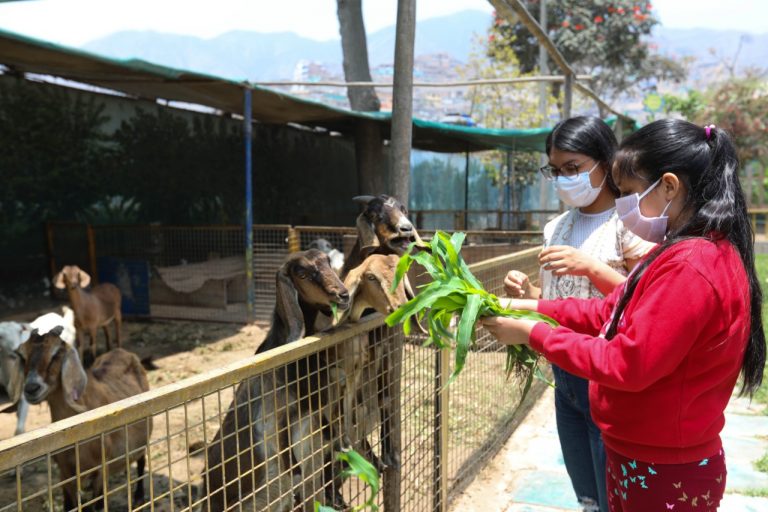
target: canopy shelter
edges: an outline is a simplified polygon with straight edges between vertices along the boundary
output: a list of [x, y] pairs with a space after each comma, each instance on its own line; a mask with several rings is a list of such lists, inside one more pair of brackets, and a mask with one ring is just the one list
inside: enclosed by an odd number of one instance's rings
[[[211, 75], [162, 66], [138, 59], [113, 59], [0, 30], [0, 63], [17, 72], [49, 75], [115, 91], [132, 97], [152, 100], [161, 99], [203, 105], [228, 113], [245, 115], [243, 98], [246, 90], [251, 90], [251, 115], [253, 120], [262, 123], [293, 123], [352, 135], [359, 119], [372, 119], [381, 123], [383, 136], [388, 139], [392, 115], [386, 112], [366, 113], [332, 107], [266, 88]], [[515, 129], [489, 129], [456, 125], [413, 119], [413, 147], [422, 150], [453, 153], [497, 149], [521, 151], [544, 151], [544, 141], [551, 128]]]

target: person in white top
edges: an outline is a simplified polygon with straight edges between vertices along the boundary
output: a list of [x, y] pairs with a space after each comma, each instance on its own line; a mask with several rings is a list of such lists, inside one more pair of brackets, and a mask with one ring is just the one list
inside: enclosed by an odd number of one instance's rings
[[[504, 281], [505, 291], [512, 297], [541, 299], [602, 297], [624, 282], [629, 272], [654, 245], [643, 240], [624, 227], [616, 212], [615, 200], [619, 192], [611, 177], [611, 168], [618, 143], [612, 131], [600, 118], [580, 116], [557, 123], [545, 142], [549, 163], [540, 169], [545, 178], [554, 182], [559, 198], [572, 208], [548, 222], [544, 228], [544, 247], [539, 255], [540, 271], [540, 287], [534, 286], [526, 274], [516, 270], [509, 271]], [[589, 408], [588, 381], [568, 373], [554, 365], [556, 420], [563, 458], [578, 500], [585, 512], [607, 512], [605, 452], [599, 430], [592, 420]]]

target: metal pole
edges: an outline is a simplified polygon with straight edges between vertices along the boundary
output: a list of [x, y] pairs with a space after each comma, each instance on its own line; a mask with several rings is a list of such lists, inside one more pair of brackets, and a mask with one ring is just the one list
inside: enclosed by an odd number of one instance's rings
[[[543, 82], [539, 84], [539, 111], [542, 121], [542, 126], [549, 126], [549, 119], [547, 105], [547, 84]], [[539, 197], [540, 209], [546, 209], [549, 202], [549, 191], [551, 186], [548, 181], [539, 176], [539, 186], [540, 192]], [[549, 72], [548, 61], [548, 53], [546, 45], [539, 43], [539, 63], [540, 73]], [[547, 32], [547, 0], [541, 0], [540, 4], [539, 23], [546, 35]], [[546, 165], [548, 162], [548, 155], [542, 154], [540, 160], [540, 165]], [[525, 229], [532, 229], [528, 224]]]
[[396, 28], [393, 100], [393, 106], [391, 126], [391, 168], [388, 192], [397, 198], [407, 207], [409, 203], [410, 173], [410, 163], [412, 136], [413, 63], [414, 59], [414, 50], [416, 7], [416, 0], [398, 0], [398, 6]]
[[469, 169], [469, 165], [470, 161], [469, 152], [465, 152], [465, 179], [464, 202], [464, 218], [463, 229], [469, 229]]
[[245, 253], [247, 302], [247, 319], [249, 323], [254, 320], [255, 298], [255, 288], [253, 272], [253, 237], [252, 182], [252, 90], [247, 86], [244, 91], [244, 120], [245, 154]]

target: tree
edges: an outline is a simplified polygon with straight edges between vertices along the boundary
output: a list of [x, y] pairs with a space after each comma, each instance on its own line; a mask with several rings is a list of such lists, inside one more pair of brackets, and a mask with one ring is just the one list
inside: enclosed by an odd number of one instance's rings
[[[550, 0], [547, 5], [547, 25], [545, 29], [557, 47], [576, 72], [593, 75], [592, 88], [600, 95], [614, 100], [623, 93], [649, 86], [660, 80], [682, 81], [685, 77], [685, 69], [677, 62], [652, 52], [650, 44], [644, 39], [659, 22], [655, 16], [651, 4], [634, 0]], [[538, 66], [538, 41], [522, 23], [510, 23], [496, 15], [489, 36], [489, 58], [500, 47], [510, 47], [518, 59], [523, 73], [533, 72]], [[539, 0], [522, 0], [533, 17], [539, 20]]]
[[[528, 128], [541, 126], [545, 122], [538, 109], [538, 86], [534, 84], [495, 84], [475, 86], [471, 91], [470, 113], [473, 120], [487, 128]], [[503, 209], [505, 200], [504, 189], [509, 186], [509, 210], [519, 210], [519, 193], [524, 186], [532, 184], [536, 180], [540, 154], [527, 152], [486, 151], [478, 155], [487, 174], [499, 191], [497, 207]], [[475, 47], [466, 66], [460, 71], [463, 76], [473, 79], [517, 78], [531, 73], [524, 73], [518, 58], [510, 46], [495, 44], [495, 34], [490, 34], [486, 40], [481, 39], [475, 40]], [[549, 97], [547, 102], [554, 105], [554, 98]]]
[[[702, 93], [694, 90], [688, 92], [686, 96], [665, 95], [666, 113], [678, 113], [688, 120], [701, 125], [713, 124], [729, 132], [734, 140], [742, 166], [746, 167], [753, 162], [759, 162], [764, 168], [768, 163], [768, 82], [765, 71], [749, 70], [743, 77], [730, 78], [723, 82], [712, 86]], [[747, 174], [747, 190], [752, 188], [751, 175]], [[761, 202], [764, 195], [762, 189], [757, 192]], [[748, 193], [748, 198], [751, 204], [752, 194]]]
[[[344, 75], [347, 82], [362, 81], [371, 82], [365, 26], [363, 21], [361, 0], [337, 0], [337, 14], [339, 21], [342, 46]], [[355, 148], [359, 193], [376, 195], [385, 191], [386, 181], [381, 133], [377, 121], [359, 120], [355, 128]], [[351, 108], [360, 111], [379, 111], [380, 102], [373, 87], [347, 87], [347, 93]]]

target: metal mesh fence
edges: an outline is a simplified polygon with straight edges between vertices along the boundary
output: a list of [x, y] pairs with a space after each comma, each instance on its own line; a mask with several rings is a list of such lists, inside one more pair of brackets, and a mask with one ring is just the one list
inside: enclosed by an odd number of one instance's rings
[[[77, 265], [90, 274], [96, 282], [111, 282], [119, 287], [123, 296], [123, 312], [128, 315], [160, 318], [245, 323], [249, 318], [269, 322], [274, 303], [275, 273], [289, 252], [307, 249], [313, 240], [324, 238], [335, 248], [348, 255], [356, 241], [356, 229], [348, 227], [318, 227], [278, 225], [254, 225], [253, 264], [254, 303], [249, 306], [245, 252], [245, 234], [241, 226], [198, 226], [180, 227], [147, 225], [125, 226], [92, 226], [74, 223], [50, 223], [47, 229], [51, 274], [55, 274], [65, 265]], [[510, 253], [541, 243], [541, 233], [536, 231], [466, 231], [467, 237], [463, 253], [467, 262], [471, 263]], [[421, 231], [425, 240], [432, 236], [432, 231]], [[67, 296], [58, 290], [57, 296], [63, 300]]]
[[[445, 510], [451, 494], [476, 473], [489, 453], [505, 439], [520, 402], [520, 384], [506, 379], [503, 372], [504, 350], [480, 332], [478, 349], [471, 353], [460, 377], [448, 389], [440, 386], [450, 371], [450, 353], [423, 346], [420, 339], [404, 339], [401, 328], [387, 329], [376, 314], [317, 337], [309, 337], [202, 374], [58, 421], [54, 424], [0, 442], [0, 512], [81, 510], [90, 504], [117, 511], [313, 510], [314, 501], [339, 508], [363, 503], [371, 489], [355, 478], [342, 479], [342, 468], [334, 455], [347, 444], [383, 468], [383, 486], [376, 500], [385, 511]], [[536, 273], [536, 248], [472, 266], [489, 290], [498, 291], [504, 274], [512, 267]]]

